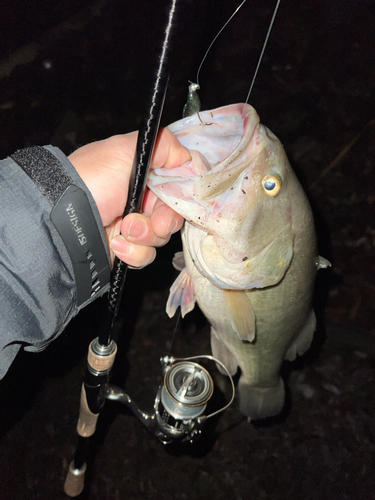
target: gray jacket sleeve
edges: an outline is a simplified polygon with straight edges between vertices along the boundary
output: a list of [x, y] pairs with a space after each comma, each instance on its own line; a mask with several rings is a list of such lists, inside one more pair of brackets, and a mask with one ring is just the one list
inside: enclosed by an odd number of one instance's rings
[[[69, 179], [70, 187], [86, 199], [87, 208], [80, 214], [78, 208], [66, 202], [62, 211], [68, 225], [62, 230], [57, 222], [53, 223], [51, 217], [56, 200], [52, 203], [35, 180], [11, 157], [0, 162], [0, 365], [0, 379], [4, 376], [10, 365], [21, 347], [31, 351], [40, 351], [53, 339], [61, 333], [67, 324], [83, 307], [108, 290], [109, 286], [109, 262], [108, 251], [104, 232], [96, 205], [89, 191], [69, 161], [59, 149], [49, 146], [43, 149], [39, 148], [42, 152], [48, 151], [51, 158], [56, 161], [64, 176]], [[79, 270], [82, 266], [90, 270], [94, 283], [95, 263], [95, 251], [89, 249], [90, 235], [92, 231], [96, 232], [96, 247], [105, 260], [101, 274], [101, 283], [96, 282], [90, 295], [79, 296], [81, 274]], [[74, 256], [74, 251], [80, 252], [84, 242], [86, 263]], [[79, 240], [78, 250], [70, 247], [76, 243], [68, 238]], [[71, 236], [65, 237], [63, 233], [71, 227]], [[79, 224], [86, 217], [92, 224]], [[32, 167], [37, 169], [37, 157]]]

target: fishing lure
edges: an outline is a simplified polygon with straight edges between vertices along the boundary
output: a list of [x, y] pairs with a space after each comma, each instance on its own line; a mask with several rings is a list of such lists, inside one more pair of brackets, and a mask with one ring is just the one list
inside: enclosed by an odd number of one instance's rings
[[199, 96], [197, 92], [200, 88], [199, 84], [190, 82], [188, 89], [188, 95], [186, 104], [184, 105], [182, 117], [185, 118], [191, 116], [200, 111], [201, 107], [201, 102]]

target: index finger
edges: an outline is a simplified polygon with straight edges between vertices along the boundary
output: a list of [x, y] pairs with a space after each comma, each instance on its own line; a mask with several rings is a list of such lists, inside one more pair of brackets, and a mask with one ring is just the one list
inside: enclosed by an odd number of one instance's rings
[[191, 160], [192, 158], [190, 152], [186, 147], [182, 145], [171, 131], [165, 128], [160, 130], [156, 142], [151, 164], [151, 168], [155, 169], [163, 167], [168, 168], [173, 168], [181, 165]]

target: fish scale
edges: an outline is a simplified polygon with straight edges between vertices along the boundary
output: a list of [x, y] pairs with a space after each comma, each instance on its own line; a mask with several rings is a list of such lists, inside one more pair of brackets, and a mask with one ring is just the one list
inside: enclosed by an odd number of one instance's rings
[[240, 411], [252, 419], [259, 419], [275, 415], [281, 411], [284, 403], [284, 384], [280, 376], [280, 368], [284, 359], [291, 361], [310, 347], [316, 323], [311, 303], [317, 269], [330, 265], [326, 260], [318, 256], [313, 217], [307, 198], [291, 167], [281, 144], [274, 134], [261, 124], [255, 109], [246, 104], [236, 104], [200, 113], [200, 117], [192, 116], [176, 122], [169, 127], [187, 148], [197, 150], [192, 161], [168, 172], [162, 168], [150, 173], [149, 188], [168, 205], [172, 207], [186, 219], [182, 233], [184, 267], [171, 289], [166, 311], [171, 317], [180, 305], [183, 317], [197, 303], [211, 324], [211, 344], [213, 355], [223, 363], [232, 375], [240, 368], [241, 374], [237, 388], [240, 401]]

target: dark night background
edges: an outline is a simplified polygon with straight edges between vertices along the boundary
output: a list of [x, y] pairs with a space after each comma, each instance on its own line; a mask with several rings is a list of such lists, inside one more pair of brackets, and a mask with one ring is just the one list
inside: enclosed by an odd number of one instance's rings
[[[369, 0], [284, 0], [281, 4], [250, 101], [265, 124], [279, 137], [310, 199], [315, 216], [321, 254], [334, 264], [331, 270], [318, 273], [315, 298], [318, 328], [312, 349], [300, 360], [285, 364], [283, 374], [287, 387], [287, 401], [281, 416], [251, 424], [236, 410], [236, 403], [207, 428], [201, 441], [193, 446], [163, 447], [126, 409], [109, 401], [102, 414], [92, 446], [86, 489], [80, 498], [96, 500], [317, 499], [375, 500], [375, 331], [374, 324], [375, 300], [374, 257], [375, 237], [375, 125], [374, 2]], [[0, 158], [28, 145], [54, 144], [68, 154], [81, 144], [137, 129], [148, 84], [155, 46], [166, 18], [166, 2], [158, 0], [4, 1], [0, 5]], [[62, 490], [67, 467], [74, 453], [80, 389], [88, 343], [96, 334], [101, 304], [95, 303], [76, 318], [59, 338], [42, 354], [21, 353], [0, 385], [0, 500], [57, 500], [66, 498]], [[150, 411], [161, 377], [159, 357], [167, 351], [176, 322], [164, 313], [169, 288], [175, 276], [170, 261], [180, 242], [177, 235], [147, 270], [129, 272], [119, 330], [123, 331], [113, 377], [146, 411]], [[215, 43], [200, 74], [202, 106], [207, 109], [245, 100], [275, 3], [269, 0], [248, 1]], [[237, 6], [240, 0], [181, 0], [173, 51], [170, 57], [171, 77], [162, 124], [180, 119], [189, 80], [194, 80], [199, 63], [214, 36]], [[197, 310], [180, 325], [172, 348], [175, 356], [209, 353], [209, 327]], [[227, 382], [219, 375], [214, 403], [221, 404], [228, 388]]]

